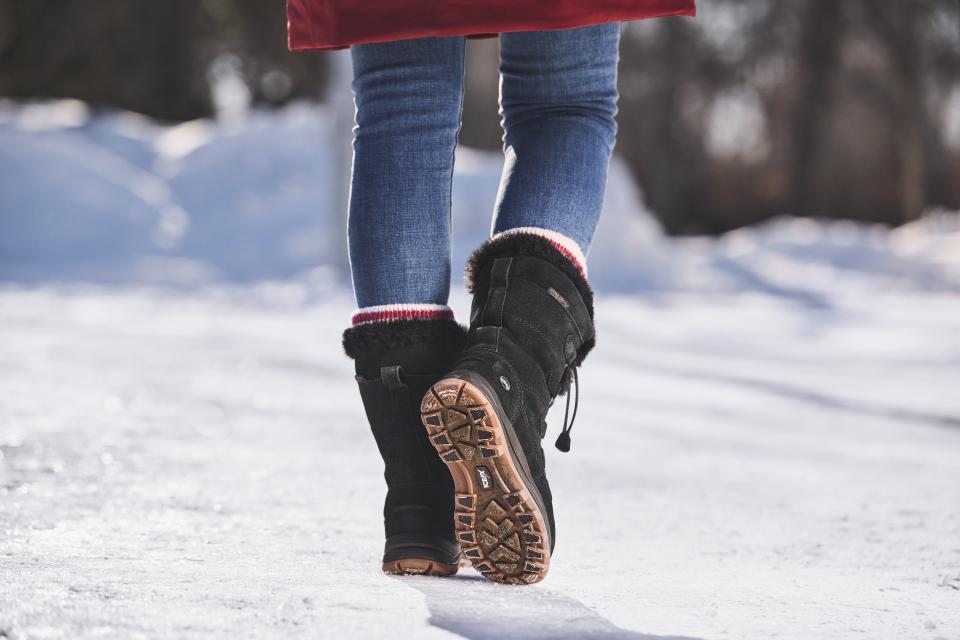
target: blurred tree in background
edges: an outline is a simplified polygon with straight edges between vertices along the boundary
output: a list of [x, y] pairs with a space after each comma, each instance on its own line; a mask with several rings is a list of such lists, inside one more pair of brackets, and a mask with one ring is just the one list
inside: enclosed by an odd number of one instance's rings
[[[652, 209], [671, 233], [717, 233], [781, 214], [841, 217], [900, 225], [933, 206], [960, 208], [960, 0], [702, 0], [698, 19], [664, 19], [631, 23], [623, 31], [619, 152], [630, 164]], [[295, 99], [323, 99], [328, 79], [328, 53], [287, 53], [283, 1], [195, 0], [132, 2], [121, 0], [0, 0], [0, 95], [14, 98], [77, 97], [97, 106], [126, 108], [169, 121], [213, 116], [218, 88], [227, 80], [239, 84], [252, 105], [280, 105]], [[501, 144], [496, 113], [496, 41], [471, 42], [462, 142], [495, 149]]]
[[326, 82], [326, 66], [323, 53], [291, 54], [286, 50], [286, 20], [283, 0], [244, 2], [237, 0], [164, 0], [160, 2], [133, 2], [126, 0], [0, 0], [0, 95], [21, 98], [44, 97], [73, 97], [88, 101], [96, 107], [120, 107], [165, 120], [176, 121], [212, 116], [214, 108], [211, 89], [220, 74], [236, 73], [246, 84], [253, 104], [280, 105], [297, 98], [322, 98]]
[[945, 138], [960, 116], [960, 4], [954, 0], [712, 0], [701, 5], [708, 20], [665, 20], [631, 24], [625, 32], [621, 81], [622, 101], [620, 150], [630, 160], [652, 207], [673, 233], [720, 232], [781, 213], [848, 218], [898, 224], [913, 220], [930, 206], [960, 207], [960, 151], [955, 131], [950, 149]]

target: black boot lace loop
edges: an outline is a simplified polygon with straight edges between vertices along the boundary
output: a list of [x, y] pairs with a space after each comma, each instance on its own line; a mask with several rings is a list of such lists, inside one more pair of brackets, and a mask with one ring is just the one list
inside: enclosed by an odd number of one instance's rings
[[[579, 390], [577, 368], [572, 368], [573, 382], [573, 388], [575, 395], [573, 414], [570, 417], [570, 398], [571, 394], [568, 390], [566, 402], [564, 422], [562, 430], [555, 443], [556, 448], [562, 452], [569, 452], [571, 444], [570, 434], [577, 414], [579, 399]], [[568, 415], [570, 419], [568, 424]]]

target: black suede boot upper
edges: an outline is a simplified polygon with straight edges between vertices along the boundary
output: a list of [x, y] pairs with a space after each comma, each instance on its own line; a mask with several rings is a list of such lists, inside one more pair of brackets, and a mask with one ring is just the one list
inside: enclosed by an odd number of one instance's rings
[[439, 459], [420, 422], [419, 413], [420, 398], [453, 364], [463, 345], [466, 333], [464, 327], [449, 319], [431, 320], [402, 320], [362, 324], [345, 330], [343, 338], [344, 350], [355, 362], [356, 376], [367, 417], [384, 462], [384, 474], [388, 488], [384, 509], [384, 520], [386, 540], [384, 562], [412, 557], [426, 558], [450, 564], [456, 562], [459, 551], [455, 538], [453, 522], [453, 483], [445, 464]]
[[546, 508], [553, 542], [556, 537], [550, 489], [545, 476], [545, 462], [541, 442], [546, 432], [545, 414], [557, 395], [567, 390], [573, 371], [595, 344], [592, 291], [578, 268], [548, 240], [535, 235], [519, 233], [490, 239], [471, 256], [467, 269], [468, 285], [474, 294], [467, 344], [453, 371], [465, 370], [480, 374], [493, 388], [517, 435]]

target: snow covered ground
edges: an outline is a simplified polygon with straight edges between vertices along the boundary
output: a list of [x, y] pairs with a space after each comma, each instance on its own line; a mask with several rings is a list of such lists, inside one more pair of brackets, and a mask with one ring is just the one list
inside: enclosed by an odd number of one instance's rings
[[[598, 291], [598, 346], [581, 371], [581, 406], [570, 454], [548, 454], [559, 523], [557, 550], [548, 580], [529, 589], [493, 585], [467, 569], [454, 579], [389, 578], [379, 572], [381, 485], [379, 462], [338, 337], [353, 305], [339, 270], [339, 222], [333, 218], [331, 133], [323, 112], [306, 106], [252, 117], [240, 128], [198, 122], [165, 128], [124, 113], [92, 117], [77, 102], [0, 109], [0, 638], [276, 637], [385, 638], [960, 638], [960, 216], [943, 212], [893, 232], [868, 226], [786, 219], [717, 239], [664, 239], [648, 219], [623, 167], [615, 164], [605, 217], [589, 262]], [[498, 157], [466, 150], [457, 157], [456, 262], [486, 233], [496, 182]], [[457, 293], [453, 305], [464, 318], [468, 299]], [[553, 416], [550, 443], [563, 416]]]

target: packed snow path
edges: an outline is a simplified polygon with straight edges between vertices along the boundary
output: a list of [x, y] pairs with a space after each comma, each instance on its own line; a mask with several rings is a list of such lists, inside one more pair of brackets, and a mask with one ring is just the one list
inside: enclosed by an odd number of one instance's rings
[[[959, 638], [960, 634], [960, 302], [955, 294], [907, 293], [818, 306], [752, 294], [711, 299], [676, 296], [651, 301], [603, 296], [599, 302], [599, 346], [581, 371], [582, 401], [570, 455], [548, 454], [559, 519], [558, 544], [550, 574], [543, 584], [521, 589], [488, 583], [469, 569], [450, 579], [388, 577], [380, 573], [382, 480], [380, 465], [338, 337], [351, 307], [345, 294], [325, 295], [322, 304], [293, 285], [170, 293], [145, 289], [9, 288], [0, 291], [0, 638], [625, 638]], [[547, 445], [556, 437], [558, 416], [554, 415]]]

